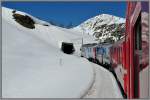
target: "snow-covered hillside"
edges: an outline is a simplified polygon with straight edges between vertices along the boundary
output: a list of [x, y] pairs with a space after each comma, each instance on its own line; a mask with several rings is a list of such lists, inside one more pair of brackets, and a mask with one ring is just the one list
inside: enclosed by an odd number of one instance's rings
[[[122, 98], [121, 94], [114, 78], [110, 72], [105, 70], [100, 66], [96, 65], [92, 64], [85, 59], [80, 57], [80, 48], [83, 42], [84, 44], [88, 43], [92, 43], [96, 42], [94, 37], [92, 35], [84, 34], [80, 31], [76, 29], [67, 29], [56, 26], [51, 25], [51, 24], [34, 17], [26, 13], [20, 11], [16, 11], [8, 8], [2, 7], [2, 97], [5, 98], [78, 98], [85, 97], [112, 98], [110, 97], [117, 98]], [[60, 50], [60, 46], [62, 41], [67, 42], [72, 42], [75, 47], [75, 52], [73, 55], [69, 55], [65, 54]], [[33, 21], [34, 28], [30, 28], [26, 27], [28, 25], [32, 22]], [[24, 19], [19, 20], [14, 18], [14, 13], [17, 18], [19, 17]], [[25, 23], [21, 23], [20, 20], [24, 20]], [[107, 89], [104, 90], [105, 87], [112, 87]], [[93, 67], [97, 66], [97, 68]]]
[[[34, 17], [30, 17], [35, 21], [35, 29], [30, 29], [25, 27], [16, 22], [13, 17], [12, 9], [7, 9], [9, 8], [2, 7], [2, 96], [5, 98], [63, 98], [78, 98], [82, 97], [92, 84], [93, 80], [93, 69], [87, 60], [79, 57], [78, 56], [68, 55], [61, 52], [59, 45], [62, 41], [71, 42], [75, 43], [79, 41], [75, 46], [76, 51], [80, 46], [82, 35], [73, 31], [51, 25]], [[87, 42], [92, 42], [94, 38], [90, 37], [86, 38], [84, 42], [89, 41]], [[16, 11], [15, 13], [31, 16], [27, 14], [20, 11]], [[48, 26], [44, 26], [43, 23], [50, 25]], [[85, 35], [85, 37], [87, 36], [89, 35]]]
[[115, 41], [119, 40], [118, 39], [119, 34], [120, 35], [123, 36], [123, 34], [125, 31], [125, 20], [126, 19], [115, 16], [107, 14], [103, 14], [99, 15], [89, 19], [86, 21], [82, 23], [78, 26], [72, 29], [77, 30], [84, 33], [85, 34], [93, 35], [94, 36], [99, 40], [101, 41], [99, 42], [104, 42], [106, 40], [107, 43], [107, 40], [106, 39], [111, 39]]

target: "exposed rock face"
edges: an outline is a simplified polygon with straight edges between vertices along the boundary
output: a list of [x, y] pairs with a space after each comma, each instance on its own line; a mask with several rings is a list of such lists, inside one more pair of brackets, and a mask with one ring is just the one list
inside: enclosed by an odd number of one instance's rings
[[34, 23], [35, 25], [35, 23], [32, 18], [31, 18], [27, 15], [23, 15], [15, 13], [14, 12], [13, 16], [16, 21], [23, 26], [27, 28], [34, 29], [35, 27]]
[[78, 26], [74, 28], [77, 29], [81, 31], [85, 34], [89, 34], [94, 36], [95, 37], [100, 41], [103, 42], [107, 42], [110, 38], [112, 42], [113, 41], [116, 41], [123, 37], [124, 36], [125, 28], [125, 19], [123, 18], [118, 17], [111, 15], [105, 14], [103, 14], [99, 15], [89, 19]]

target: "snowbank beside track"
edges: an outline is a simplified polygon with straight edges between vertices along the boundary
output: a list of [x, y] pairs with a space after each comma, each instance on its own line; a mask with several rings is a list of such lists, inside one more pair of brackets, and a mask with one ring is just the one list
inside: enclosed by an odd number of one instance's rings
[[[5, 98], [78, 98], [82, 97], [92, 84], [93, 80], [93, 70], [89, 62], [85, 59], [75, 56], [62, 53], [58, 46], [58, 42], [63, 40], [66, 41], [70, 41], [69, 33], [62, 31], [57, 27], [53, 26], [45, 26], [38, 24], [35, 25], [35, 29], [29, 29], [22, 26], [18, 23], [12, 18], [12, 10], [3, 7], [2, 10], [2, 97]], [[18, 12], [21, 14], [26, 14], [22, 12]], [[74, 35], [70, 34], [70, 38]], [[40, 23], [40, 21], [37, 22]]]
[[103, 67], [93, 63], [91, 63], [91, 64], [95, 70], [95, 77], [94, 81], [95, 80], [93, 85], [92, 87], [84, 97], [85, 98], [123, 98], [117, 83], [112, 73], [105, 69]]

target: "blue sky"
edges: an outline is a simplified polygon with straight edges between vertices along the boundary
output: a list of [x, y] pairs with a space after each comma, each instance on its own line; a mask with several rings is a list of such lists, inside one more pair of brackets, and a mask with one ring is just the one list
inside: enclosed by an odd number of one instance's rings
[[60, 24], [66, 26], [70, 24], [71, 24], [74, 26], [76, 26], [88, 19], [94, 16], [105, 13], [105, 14], [109, 14], [125, 18], [126, 12], [126, 2], [122, 1], [118, 2], [105, 2], [99, 1], [101, 2], [2, 2], [2, 6], [19, 10], [30, 14], [41, 19], [49, 22], [50, 21], [55, 22], [53, 23]]

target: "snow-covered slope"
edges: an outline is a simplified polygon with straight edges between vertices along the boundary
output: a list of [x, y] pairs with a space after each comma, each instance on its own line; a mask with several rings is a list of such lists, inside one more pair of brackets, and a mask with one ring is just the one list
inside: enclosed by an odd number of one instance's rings
[[117, 40], [118, 37], [113, 35], [112, 34], [116, 32], [119, 34], [120, 34], [124, 33], [125, 27], [125, 20], [126, 19], [115, 16], [107, 14], [103, 14], [99, 15], [89, 19], [86, 21], [82, 23], [78, 26], [72, 29], [77, 30], [84, 33], [85, 34], [89, 34], [94, 36], [103, 42], [108, 38], [112, 38], [114, 41], [118, 41]]
[[[43, 23], [49, 24], [47, 23], [39, 20], [33, 17], [32, 18], [36, 23], [34, 29], [30, 29], [23, 26], [16, 22], [13, 18], [12, 14], [12, 10], [4, 7], [2, 7], [2, 96], [5, 98], [79, 98], [83, 96], [85, 92], [89, 89], [93, 81], [93, 70], [88, 61], [82, 58], [75, 56], [71, 55], [67, 55], [61, 52], [58, 44], [62, 41], [73, 42], [77, 42], [81, 40], [82, 36], [80, 33], [76, 33], [76, 31], [67, 30], [62, 28], [50, 25], [44, 27]], [[84, 35], [89, 37], [84, 39], [85, 43], [87, 41], [89, 42], [94, 40], [86, 35]], [[16, 13], [23, 14], [27, 14], [16, 10]], [[80, 42], [76, 49], [79, 49]]]

